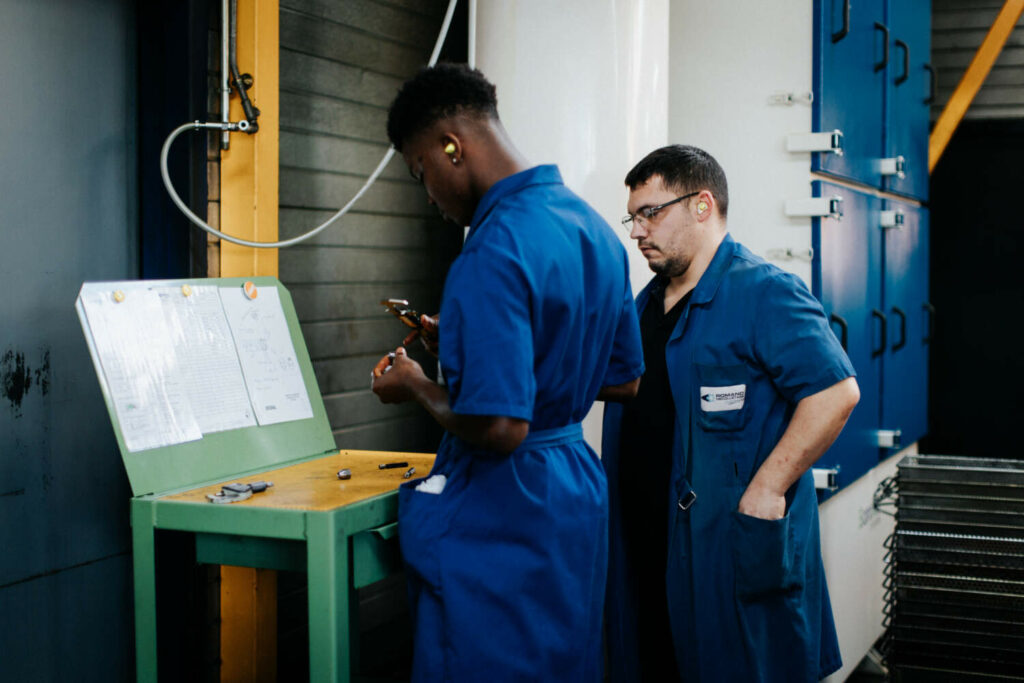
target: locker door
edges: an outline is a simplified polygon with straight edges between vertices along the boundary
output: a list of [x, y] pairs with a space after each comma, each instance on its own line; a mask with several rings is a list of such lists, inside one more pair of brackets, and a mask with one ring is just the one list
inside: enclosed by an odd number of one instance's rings
[[891, 29], [890, 60], [887, 72], [887, 96], [886, 158], [904, 157], [905, 177], [887, 176], [885, 181], [887, 190], [923, 200], [928, 199], [928, 143], [930, 91], [932, 87], [932, 77], [927, 67], [930, 63], [931, 0], [890, 0], [888, 17]]
[[928, 342], [930, 334], [929, 289], [929, 254], [928, 213], [926, 209], [887, 200], [883, 209], [901, 212], [903, 216], [902, 227], [884, 228], [885, 276], [883, 290], [887, 315], [889, 319], [889, 338], [883, 366], [882, 429], [900, 429], [902, 446], [906, 446], [920, 439], [927, 431], [928, 361]]
[[812, 169], [881, 188], [882, 180], [879, 163], [883, 150], [883, 137], [886, 37], [888, 31], [884, 23], [884, 0], [816, 0], [814, 8], [815, 24], [812, 123], [813, 132], [830, 132], [837, 129], [843, 132], [843, 155], [822, 151], [812, 154]]
[[839, 438], [818, 462], [817, 467], [839, 467], [838, 480], [840, 487], [850, 484], [879, 462], [876, 435], [880, 415], [881, 365], [882, 306], [880, 265], [881, 255], [881, 232], [877, 227], [880, 215], [881, 200], [844, 187], [817, 181], [812, 183], [815, 195], [823, 197], [842, 196], [842, 220], [814, 219], [811, 227], [815, 261], [812, 265], [812, 290], [822, 303], [838, 338], [846, 337], [846, 349], [857, 375], [861, 398]]

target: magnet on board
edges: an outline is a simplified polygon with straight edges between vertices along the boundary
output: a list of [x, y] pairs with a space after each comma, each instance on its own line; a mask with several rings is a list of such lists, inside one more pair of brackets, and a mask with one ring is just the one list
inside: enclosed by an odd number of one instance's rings
[[255, 300], [258, 296], [258, 292], [257, 288], [254, 283], [250, 281], [246, 281], [243, 285], [243, 290], [246, 297], [251, 300]]

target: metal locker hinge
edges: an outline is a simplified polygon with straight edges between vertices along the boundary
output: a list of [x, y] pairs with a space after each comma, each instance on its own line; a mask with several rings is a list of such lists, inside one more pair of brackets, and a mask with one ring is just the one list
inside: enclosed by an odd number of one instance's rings
[[766, 256], [768, 259], [782, 261], [792, 260], [813, 261], [813, 249], [807, 248], [780, 247], [766, 250]]
[[838, 466], [831, 468], [812, 468], [812, 472], [815, 488], [821, 490], [834, 491], [838, 489], [837, 477], [839, 470]]
[[800, 92], [776, 92], [770, 95], [767, 100], [770, 105], [782, 105], [791, 106], [796, 103], [800, 103], [809, 104], [813, 103], [813, 92], [807, 91]]
[[894, 175], [901, 179], [905, 179], [905, 161], [904, 156], [900, 155], [892, 158], [884, 158], [880, 160], [881, 164], [880, 171], [882, 175], [890, 176]]
[[842, 197], [837, 195], [831, 197], [794, 199], [785, 201], [785, 215], [792, 217], [814, 217], [833, 218], [840, 221], [842, 217]]
[[905, 215], [902, 211], [894, 210], [889, 210], [880, 212], [880, 224], [882, 228], [902, 228], [904, 224]]
[[901, 444], [901, 430], [898, 429], [894, 430], [879, 430], [876, 432], [877, 444], [879, 448], [892, 448], [890, 449], [900, 448]]
[[831, 132], [817, 133], [800, 133], [788, 135], [786, 139], [786, 149], [790, 152], [830, 152], [839, 156], [843, 156], [842, 144], [843, 134], [841, 130], [837, 129]]

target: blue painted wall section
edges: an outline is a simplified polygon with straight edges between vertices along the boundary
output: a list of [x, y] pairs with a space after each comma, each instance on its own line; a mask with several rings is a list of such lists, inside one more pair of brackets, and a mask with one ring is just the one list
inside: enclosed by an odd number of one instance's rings
[[130, 680], [132, 671], [130, 566], [127, 504], [130, 492], [73, 306], [81, 281], [132, 278], [138, 274], [134, 3], [126, 0], [69, 0], [42, 3], [0, 0], [0, 83], [4, 105], [0, 123], [0, 271], [0, 591], [0, 680]]

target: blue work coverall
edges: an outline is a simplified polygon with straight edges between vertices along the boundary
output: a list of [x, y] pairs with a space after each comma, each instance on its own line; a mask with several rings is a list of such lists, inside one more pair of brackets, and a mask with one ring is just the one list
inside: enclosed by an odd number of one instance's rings
[[440, 315], [440, 359], [454, 413], [528, 419], [530, 435], [511, 455], [503, 456], [476, 447], [447, 432], [431, 474], [445, 474], [448, 483], [439, 495], [416, 490], [417, 480], [400, 489], [399, 536], [408, 571], [415, 638], [413, 679], [419, 681], [599, 681], [602, 674], [601, 630], [607, 561], [607, 481], [596, 454], [582, 439], [581, 423], [602, 386], [627, 383], [643, 373], [642, 350], [625, 249], [607, 223], [563, 184], [556, 166], [540, 166], [503, 179], [490, 189], [476, 209], [463, 251], [452, 266], [445, 284]]
[[[786, 492], [786, 515], [778, 521], [761, 520], [736, 511], [742, 494], [787, 427], [798, 401], [855, 374], [849, 360], [830, 329], [821, 306], [797, 277], [766, 263], [727, 235], [694, 290], [665, 348], [676, 419], [670, 479], [663, 490], [650, 493], [664, 498], [668, 523], [666, 584], [672, 639], [680, 675], [685, 681], [813, 682], [837, 670], [841, 663], [821, 557], [816, 495], [809, 471]], [[607, 602], [608, 646], [612, 681], [638, 681], [635, 640], [636, 616], [630, 559], [624, 555], [618, 482], [619, 469], [645, 466], [645, 462], [624, 462], [619, 458], [622, 406], [608, 404], [605, 411], [602, 460], [608, 474], [611, 506], [610, 561]], [[647, 305], [650, 283], [636, 299], [640, 312]]]

